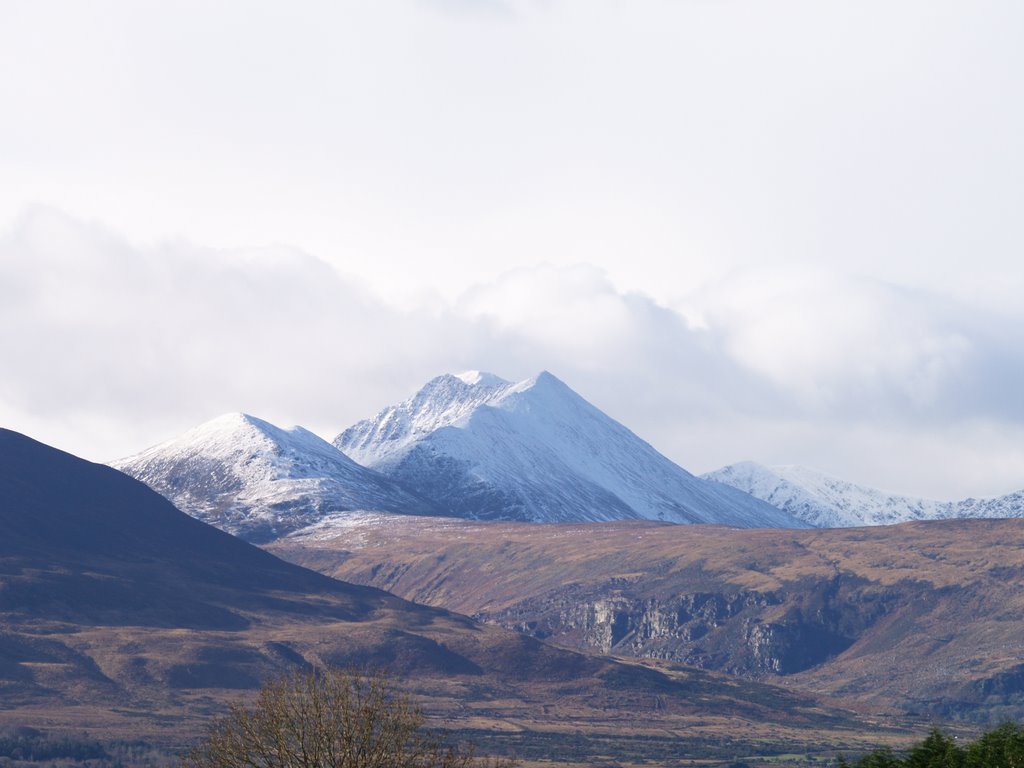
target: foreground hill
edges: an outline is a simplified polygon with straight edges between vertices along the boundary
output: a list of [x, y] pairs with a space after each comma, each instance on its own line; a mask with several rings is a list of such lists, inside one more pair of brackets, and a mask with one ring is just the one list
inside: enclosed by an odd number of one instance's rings
[[854, 699], [872, 707], [896, 706], [905, 711], [986, 721], [1024, 714], [1024, 520], [941, 521], [874, 528], [819, 530], [741, 530], [704, 526], [672, 526], [634, 522], [550, 526], [434, 520], [368, 518], [344, 530], [310, 529], [275, 545], [274, 552], [341, 578], [385, 588], [411, 600], [450, 608], [570, 647], [673, 661]]
[[730, 487], [694, 477], [547, 372], [515, 384], [490, 374], [473, 372], [459, 376], [447, 375], [432, 380], [411, 398], [343, 431], [333, 443], [357, 462], [383, 474], [448, 510], [452, 516], [479, 519], [510, 519], [537, 522], [594, 521], [625, 519], [651, 519], [680, 523], [719, 523], [744, 527], [802, 527], [806, 525], [785, 512]]
[[920, 520], [1024, 517], [1024, 490], [1000, 497], [947, 502], [892, 494], [873, 488], [852, 483], [805, 467], [792, 465], [767, 467], [753, 462], [739, 462], [701, 476], [731, 486], [775, 506], [816, 527], [844, 527], [892, 524]]
[[302, 427], [285, 430], [247, 414], [227, 414], [190, 430], [179, 437], [114, 463], [115, 467], [152, 487], [182, 510], [203, 521], [251, 541], [267, 541], [314, 522], [329, 514], [354, 510], [372, 510], [416, 514], [438, 513], [436, 508], [377, 473], [358, 465], [325, 441]]
[[610, 754], [645, 759], [670, 748], [715, 753], [870, 742], [870, 726], [846, 712], [825, 707], [820, 699], [677, 667], [655, 669], [554, 649], [534, 639], [434, 608], [415, 605], [376, 589], [343, 583], [285, 562], [186, 515], [144, 485], [109, 467], [91, 464], [7, 430], [0, 430], [0, 727], [27, 725], [52, 731], [152, 739], [178, 746], [195, 736], [226, 702], [256, 688], [265, 677], [299, 665], [366, 664], [385, 667], [434, 715], [490, 744], [503, 733], [524, 751], [542, 745], [557, 759], [568, 759], [564, 734], [573, 734], [573, 755]]

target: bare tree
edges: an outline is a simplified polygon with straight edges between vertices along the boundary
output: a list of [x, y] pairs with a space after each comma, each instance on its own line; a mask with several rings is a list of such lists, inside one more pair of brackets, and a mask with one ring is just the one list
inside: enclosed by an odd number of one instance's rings
[[349, 670], [329, 669], [325, 671], [292, 674], [265, 685], [252, 706], [233, 704], [225, 717], [213, 725], [207, 736], [184, 760], [184, 768], [471, 768], [477, 764], [472, 751], [446, 745], [440, 737], [424, 729], [425, 717], [406, 695], [395, 690], [381, 674], [363, 675]]

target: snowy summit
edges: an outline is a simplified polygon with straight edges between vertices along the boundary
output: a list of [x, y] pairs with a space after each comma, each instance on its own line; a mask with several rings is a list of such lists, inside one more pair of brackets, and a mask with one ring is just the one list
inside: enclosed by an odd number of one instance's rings
[[435, 513], [434, 508], [377, 473], [356, 464], [323, 439], [300, 427], [285, 430], [247, 414], [228, 414], [201, 425], [172, 440], [114, 463], [115, 467], [152, 487], [190, 515], [234, 534], [255, 541], [269, 540], [314, 523], [332, 513], [356, 510], [368, 510], [423, 514]]
[[459, 517], [544, 522], [650, 519], [681, 523], [716, 523], [748, 527], [806, 527], [791, 515], [726, 486], [694, 477], [614, 420], [604, 414], [547, 371], [516, 384], [489, 373], [475, 371], [434, 378], [412, 397], [344, 430], [333, 443], [355, 461], [381, 473]]

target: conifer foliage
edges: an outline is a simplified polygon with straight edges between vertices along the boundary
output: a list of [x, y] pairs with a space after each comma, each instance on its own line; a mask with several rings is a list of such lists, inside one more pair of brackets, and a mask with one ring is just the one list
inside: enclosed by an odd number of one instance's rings
[[838, 759], [840, 768], [1024, 768], [1024, 727], [1013, 723], [1006, 723], [986, 733], [975, 741], [962, 745], [938, 729], [932, 729], [927, 738], [912, 748], [905, 757], [898, 757], [888, 748], [876, 750], [863, 756], [855, 763], [849, 763], [843, 758]]

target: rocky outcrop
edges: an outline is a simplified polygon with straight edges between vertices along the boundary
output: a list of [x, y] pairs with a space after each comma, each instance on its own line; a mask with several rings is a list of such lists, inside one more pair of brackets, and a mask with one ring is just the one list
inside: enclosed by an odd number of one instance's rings
[[627, 582], [613, 582], [583, 590], [572, 585], [520, 603], [500, 612], [477, 614], [482, 619], [566, 645], [615, 654], [664, 659], [695, 666], [755, 676], [791, 674], [809, 669], [848, 649], [864, 631], [884, 615], [895, 595], [880, 594], [854, 579], [838, 576], [778, 592], [749, 590], [705, 591], [655, 597], [636, 594]]

